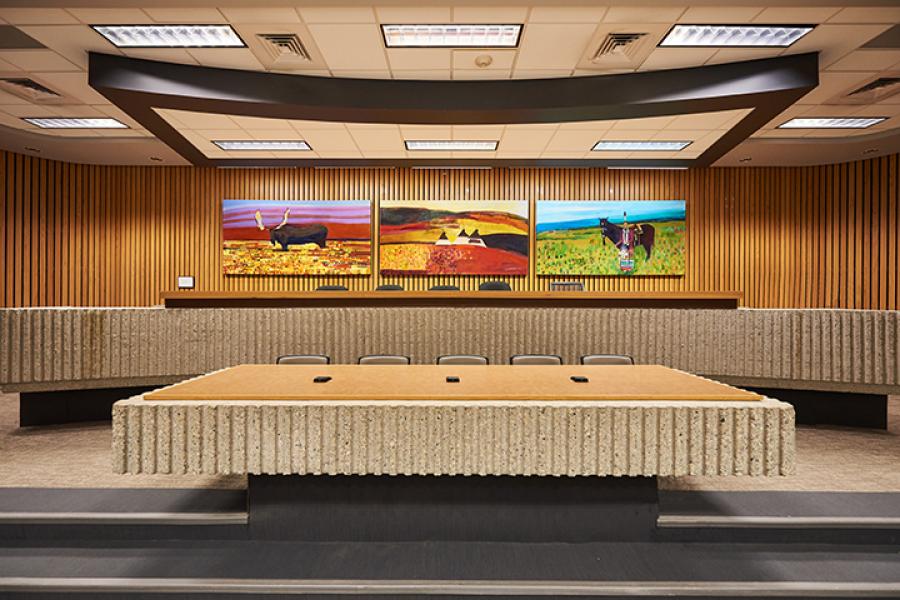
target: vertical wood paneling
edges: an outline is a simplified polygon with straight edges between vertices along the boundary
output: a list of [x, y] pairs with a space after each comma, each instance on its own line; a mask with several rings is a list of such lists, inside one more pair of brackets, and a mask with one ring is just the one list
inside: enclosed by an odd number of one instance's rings
[[897, 309], [900, 296], [900, 211], [898, 207], [898, 155], [838, 165], [791, 168], [726, 168], [677, 171], [582, 169], [411, 170], [404, 169], [226, 169], [74, 165], [0, 151], [0, 188], [3, 192], [0, 262], [4, 267], [0, 300], [5, 307], [52, 305], [141, 306], [159, 304], [159, 292], [173, 289], [177, 275], [194, 275], [198, 290], [310, 290], [321, 284], [342, 284], [357, 290], [374, 289], [379, 283], [398, 283], [414, 291], [441, 283], [475, 290], [483, 277], [380, 277], [377, 244], [373, 249], [373, 276], [344, 277], [282, 277], [224, 276], [221, 258], [221, 199], [226, 198], [271, 199], [370, 199], [374, 201], [373, 226], [377, 232], [379, 217], [377, 207], [382, 199], [525, 199], [531, 203], [532, 233], [537, 199], [686, 199], [688, 208], [685, 277], [537, 277], [532, 259], [528, 276], [505, 278], [515, 290], [547, 290], [554, 279], [582, 280], [588, 290], [741, 290], [745, 305], [753, 307], [817, 307]]

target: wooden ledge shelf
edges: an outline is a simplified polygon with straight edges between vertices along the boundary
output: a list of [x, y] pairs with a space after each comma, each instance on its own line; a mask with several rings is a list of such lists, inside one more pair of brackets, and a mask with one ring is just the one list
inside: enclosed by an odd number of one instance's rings
[[508, 292], [500, 291], [332, 291], [310, 292], [223, 292], [185, 291], [162, 293], [163, 305], [168, 308], [253, 308], [276, 307], [402, 307], [406, 306], [511, 307], [606, 308], [646, 308], [737, 309], [743, 294], [734, 291], [712, 292]]

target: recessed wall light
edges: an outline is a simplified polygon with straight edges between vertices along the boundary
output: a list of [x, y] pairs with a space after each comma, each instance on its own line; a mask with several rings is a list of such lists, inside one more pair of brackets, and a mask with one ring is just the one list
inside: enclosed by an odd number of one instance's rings
[[741, 163], [747, 163], [752, 161], [752, 157], [743, 157], [739, 159], [740, 164]]
[[457, 47], [480, 48], [518, 48], [522, 28], [522, 24], [403, 24], [391, 25], [381, 25], [385, 46], [393, 48], [419, 48], [426, 47], [449, 48]]
[[864, 129], [885, 121], [887, 117], [817, 117], [813, 118], [794, 118], [778, 126], [778, 128], [789, 129]]
[[814, 29], [815, 25], [731, 25], [709, 24], [680, 24], [673, 27], [658, 45], [662, 47], [788, 47]]
[[27, 151], [28, 151], [36, 153], [40, 153], [41, 151], [40, 149], [28, 146], [27, 146], [23, 148]]
[[158, 162], [162, 162], [163, 159], [159, 157], [155, 156], [150, 156], [152, 157], [149, 157], [151, 161]]
[[864, 150], [863, 154], [866, 155], [877, 153], [880, 150], [877, 148], [869, 148], [865, 150]]
[[405, 140], [406, 149], [412, 151], [496, 151], [498, 146], [498, 141], [486, 140]]
[[243, 151], [308, 151], [312, 150], [310, 146], [306, 141], [298, 140], [279, 141], [275, 140], [264, 140], [260, 141], [250, 140], [215, 140], [212, 143], [224, 150]]
[[40, 128], [49, 129], [91, 129], [128, 128], [127, 125], [113, 118], [83, 118], [54, 117], [50, 118], [24, 118], [23, 120]]
[[93, 29], [117, 47], [124, 48], [158, 48], [191, 47], [223, 48], [246, 47], [244, 42], [231, 26], [226, 24], [212, 25], [196, 25], [192, 24], [176, 25], [155, 25], [90, 25]]
[[592, 151], [678, 151], [682, 150], [691, 144], [691, 141], [650, 140], [638, 141], [600, 140], [593, 146]]

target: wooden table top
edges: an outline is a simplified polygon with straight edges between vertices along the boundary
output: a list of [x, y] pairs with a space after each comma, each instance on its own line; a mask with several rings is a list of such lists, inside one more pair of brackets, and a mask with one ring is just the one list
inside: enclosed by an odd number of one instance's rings
[[[659, 365], [609, 366], [564, 365], [560, 366], [522, 366], [500, 365], [475, 366], [433, 365], [240, 365], [145, 394], [147, 400], [229, 401], [292, 400], [324, 401], [335, 400], [432, 400], [437, 401], [504, 400], [647, 401], [750, 401], [763, 399], [760, 395]], [[328, 376], [332, 379], [324, 383], [313, 382], [316, 376]], [[587, 376], [588, 382], [574, 382], [572, 376]], [[447, 382], [447, 376], [459, 376], [459, 383]]]

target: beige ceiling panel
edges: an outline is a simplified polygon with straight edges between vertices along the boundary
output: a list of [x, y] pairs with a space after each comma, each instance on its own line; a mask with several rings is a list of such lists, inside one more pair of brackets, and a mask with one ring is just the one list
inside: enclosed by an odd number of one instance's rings
[[110, 101], [97, 92], [87, 84], [87, 74], [83, 72], [49, 72], [40, 74], [40, 78], [48, 87], [82, 102], [86, 104], [105, 104]]
[[163, 112], [163, 116], [171, 114], [175, 116], [178, 120], [194, 130], [241, 130], [240, 126], [227, 115], [208, 113], [184, 111]]
[[252, 134], [240, 129], [211, 129], [202, 128], [204, 129], [194, 129], [193, 131], [205, 139], [212, 140], [252, 140], [256, 139]]
[[811, 107], [807, 106], [795, 105], [789, 107], [766, 124], [762, 129], [774, 129], [785, 122], [802, 114]]
[[416, 80], [449, 80], [451, 77], [451, 71], [449, 69], [445, 70], [392, 70], [393, 79]]
[[661, 70], [701, 66], [716, 53], [717, 49], [701, 48], [656, 48], [642, 64], [638, 70], [642, 71]]
[[694, 129], [683, 130], [673, 129], [664, 129], [656, 132], [648, 139], [659, 140], [682, 141], [691, 141], [699, 139], [708, 132]]
[[205, 8], [201, 7], [193, 8], [179, 8], [156, 7], [142, 9], [157, 23], [182, 24], [188, 23], [199, 24], [210, 24], [227, 23], [228, 21], [224, 15], [216, 8]]
[[305, 133], [311, 130], [327, 130], [344, 129], [344, 123], [326, 121], [304, 120], [294, 119], [289, 122], [291, 126], [300, 132]]
[[198, 65], [198, 61], [185, 49], [177, 48], [147, 48], [145, 49], [123, 49], [122, 52], [127, 56], [134, 58], [162, 61], [183, 64]]
[[860, 6], [843, 8], [828, 20], [832, 23], [874, 23], [895, 24], [900, 23], [900, 7], [893, 7], [885, 6], [881, 7], [869, 6]]
[[586, 121], [564, 122], [559, 124], [559, 129], [566, 130], [591, 131], [605, 131], [615, 126], [617, 122], [616, 120], [595, 120], [593, 121]]
[[251, 51], [246, 48], [191, 48], [188, 51], [198, 63], [204, 66], [235, 69], [252, 70], [263, 70], [263, 66]]
[[597, 27], [595, 24], [530, 24], [525, 30], [522, 37], [516, 69], [574, 69], [584, 53]]
[[345, 127], [338, 129], [325, 130], [317, 129], [309, 130], [305, 132], [306, 140], [318, 153], [336, 152], [358, 152], [358, 149], [352, 137]]
[[70, 8], [66, 9], [81, 22], [87, 24], [141, 24], [153, 22], [149, 15], [137, 8]]
[[504, 131], [505, 125], [452, 125], [451, 130], [452, 140], [499, 140], [502, 136]]
[[607, 11], [607, 7], [601, 6], [533, 6], [528, 19], [528, 23], [598, 23], [602, 21]]
[[305, 23], [346, 24], [375, 23], [375, 14], [370, 6], [314, 6], [297, 8]]
[[673, 23], [678, 20], [681, 15], [685, 10], [685, 7], [657, 6], [616, 6], [610, 7], [605, 16], [604, 23]]
[[518, 129], [507, 127], [501, 139], [497, 151], [504, 152], [528, 153], [533, 157], [537, 153], [542, 152], [546, 147], [555, 133], [554, 129], [548, 128], [536, 128], [528, 129], [524, 128]]
[[872, 72], [833, 72], [828, 71], [820, 73], [820, 77], [819, 86], [803, 97], [798, 102], [798, 104], [817, 104], [825, 102], [839, 94], [849, 92], [856, 86], [861, 84], [869, 78], [876, 74]]
[[688, 8], [679, 18], [679, 23], [708, 24], [713, 24], [717, 23], [726, 24], [731, 24], [749, 22], [763, 10], [763, 6], [693, 6]]
[[56, 116], [55, 107], [42, 106], [29, 103], [28, 104], [3, 106], [3, 108], [6, 113], [18, 118], [33, 117], [49, 117]]
[[282, 129], [244, 130], [249, 134], [252, 139], [259, 140], [294, 141], [299, 140], [305, 140], [305, 136], [292, 128], [286, 123]]
[[900, 50], [857, 50], [832, 64], [828, 68], [829, 71], [885, 70], [900, 62]]
[[664, 128], [673, 122], [676, 117], [670, 116], [663, 116], [661, 117], [654, 117], [630, 119], [624, 119], [612, 122], [611, 128], [617, 131], [648, 130], [660, 129]]
[[784, 54], [795, 54], [816, 51], [820, 52], [819, 59], [820, 68], [827, 67], [888, 29], [890, 25], [840, 25], [824, 24], [817, 27], [811, 32], [799, 40], [789, 48], [785, 50]]
[[142, 126], [118, 107], [111, 104], [104, 104], [100, 105], [94, 105], [93, 108], [103, 115], [113, 117], [135, 129], [142, 129]]
[[449, 6], [384, 6], [375, 8], [376, 15], [380, 23], [387, 24], [412, 24], [435, 23], [447, 23], [452, 22], [452, 12]]
[[512, 79], [550, 79], [565, 78], [571, 76], [573, 70], [569, 69], [526, 69], [516, 68], [513, 72]]
[[10, 24], [19, 25], [39, 25], [62, 24], [77, 24], [78, 20], [72, 15], [63, 9], [59, 8], [0, 8], [0, 17]]
[[31, 72], [76, 71], [80, 70], [79, 66], [67, 60], [52, 50], [41, 49], [43, 50], [10, 50], [0, 51], [0, 60], [3, 60], [15, 66], [16, 68]]
[[766, 8], [753, 19], [753, 22], [771, 24], [814, 24], [823, 23], [836, 14], [841, 7], [795, 7], [770, 7]]
[[545, 153], [550, 152], [572, 152], [583, 153], [591, 150], [594, 145], [602, 136], [604, 132], [588, 130], [569, 130], [559, 129], [551, 139], [545, 149]]
[[655, 129], [636, 129], [632, 130], [626, 129], [610, 129], [603, 134], [602, 139], [606, 140], [625, 141], [633, 141], [653, 139], [653, 137], [660, 131]]
[[410, 70], [441, 70], [450, 68], [452, 51], [448, 49], [425, 49], [402, 48], [400, 49], [389, 49], [386, 51], [391, 69]]
[[735, 111], [720, 111], [714, 112], [678, 115], [666, 126], [666, 129], [699, 130], [704, 130], [708, 131], [722, 128], [735, 117]]
[[471, 6], [453, 6], [453, 22], [458, 23], [463, 23], [480, 24], [484, 23], [517, 24], [524, 23], [527, 17], [528, 9], [526, 6], [506, 6], [475, 5]]
[[805, 106], [803, 111], [800, 114], [804, 117], [836, 117], [851, 116], [855, 115], [860, 107], [856, 105], [817, 105], [813, 106]]
[[454, 69], [451, 77], [455, 80], [494, 80], [511, 79], [511, 71], [508, 69]]
[[10, 105], [27, 105], [31, 104], [28, 100], [12, 94], [10, 94], [4, 91], [0, 90], [0, 107]]
[[390, 70], [343, 70], [333, 69], [332, 72], [335, 77], [365, 79], [390, 79], [392, 78]]
[[784, 50], [783, 48], [726, 48], [717, 50], [715, 54], [704, 64], [708, 65], [761, 59], [776, 57], [782, 54]]
[[295, 23], [300, 22], [299, 16], [293, 8], [287, 7], [277, 7], [251, 6], [253, 7], [229, 8], [222, 8], [220, 9], [230, 23]]
[[271, 118], [256, 117], [236, 115], [229, 117], [239, 126], [244, 129], [250, 131], [276, 131], [280, 130], [291, 129], [291, 125], [287, 119]]
[[[511, 69], [515, 60], [517, 52], [516, 50], [504, 50], [483, 49], [479, 50], [454, 50], [452, 53], [452, 67], [455, 69], [473, 69], [490, 70], [503, 69], [507, 70]], [[491, 58], [491, 63], [485, 67], [478, 67], [475, 60], [486, 55]]]
[[67, 60], [83, 69], [87, 69], [88, 57], [87, 51], [96, 51], [118, 55], [120, 51], [86, 25], [49, 25], [47, 26], [25, 26], [19, 27], [22, 31], [64, 57]]
[[332, 71], [341, 70], [387, 70], [388, 66], [381, 36], [377, 27], [364, 24], [310, 24], [309, 28], [319, 49], [322, 53], [328, 66]]
[[452, 139], [452, 130], [451, 126], [445, 125], [436, 125], [432, 126], [424, 125], [413, 125], [401, 124], [400, 127], [402, 137], [407, 140], [447, 140]]
[[391, 152], [398, 154], [405, 151], [403, 142], [398, 127], [390, 127], [379, 129], [352, 129], [351, 134], [358, 148], [365, 154], [372, 152]]

